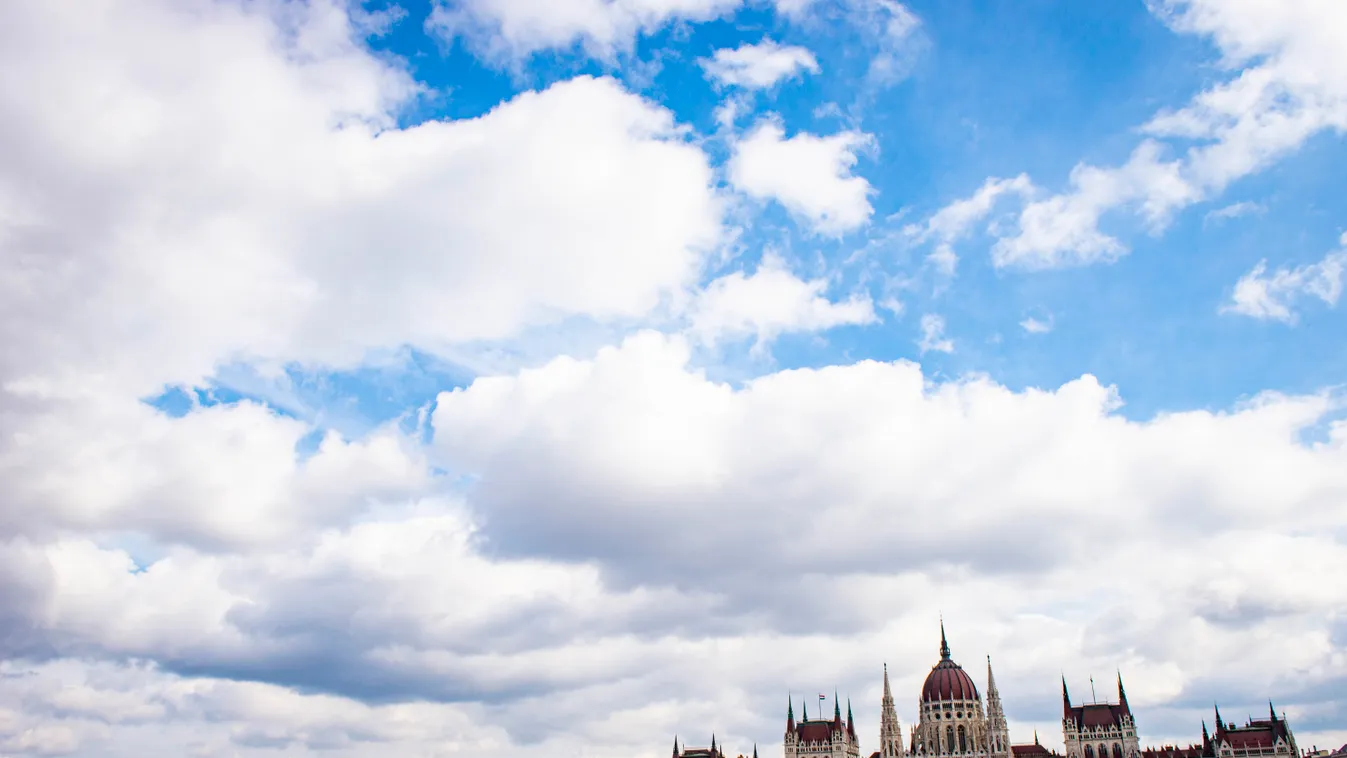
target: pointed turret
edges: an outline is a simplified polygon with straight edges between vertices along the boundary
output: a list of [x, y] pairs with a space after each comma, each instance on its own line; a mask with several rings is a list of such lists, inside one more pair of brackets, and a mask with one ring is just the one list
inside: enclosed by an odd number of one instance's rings
[[855, 738], [854, 720], [850, 701], [848, 698], [848, 709], [846, 719], [846, 726], [848, 734]]
[[901, 758], [904, 754], [904, 747], [902, 742], [901, 727], [898, 721], [887, 671], [886, 663], [883, 670], [883, 695], [881, 703], [880, 754], [881, 758]]
[[1130, 709], [1121, 677], [1120, 670], [1118, 672], [1117, 681], [1119, 702], [1123, 711], [1130, 714]]
[[1064, 718], [1071, 718], [1071, 707], [1067, 685], [1063, 674], [1062, 679], [1063, 714]]
[[835, 689], [834, 703], [835, 701], [835, 714], [834, 723], [841, 726], [842, 720], [840, 706], [840, 701], [837, 693]]
[[1216, 728], [1218, 734], [1225, 730], [1225, 724], [1222, 720], [1219, 710], [1219, 705], [1214, 704]]
[[988, 684], [986, 701], [987, 709], [988, 746], [991, 758], [1010, 758], [1011, 753], [1007, 719], [1004, 714], [1002, 704], [995, 681], [989, 655], [987, 661]]
[[1274, 708], [1271, 700], [1269, 700], [1269, 709], [1270, 717], [1273, 723], [1276, 723], [1278, 719]]
[[1035, 746], [1040, 744], [1036, 729], [1034, 731], [1034, 742]]
[[758, 758], [756, 743], [754, 743], [753, 754], [753, 758]]
[[942, 618], [940, 623], [941, 631], [941, 645], [940, 652], [942, 660], [950, 660], [951, 656], [949, 647], [947, 642], [945, 630], [943, 624], [943, 620]]
[[809, 721], [807, 713], [807, 703], [808, 701], [807, 698], [802, 701], [802, 716], [801, 723]]
[[793, 712], [793, 703], [790, 697], [788, 695], [788, 712], [787, 727], [788, 731], [794, 731], [795, 723]]
[[716, 739], [713, 732], [710, 749], [711, 756], [714, 758], [717, 756]]
[[680, 751], [678, 745], [678, 741], [677, 736], [675, 736], [673, 746], [673, 750], [672, 754], [673, 758], [680, 758]]

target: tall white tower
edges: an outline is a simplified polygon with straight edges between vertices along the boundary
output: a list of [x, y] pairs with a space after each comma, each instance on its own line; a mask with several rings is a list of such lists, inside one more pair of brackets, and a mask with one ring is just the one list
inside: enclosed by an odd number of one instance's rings
[[885, 663], [883, 679], [883, 692], [881, 713], [880, 758], [902, 758], [906, 755], [902, 742], [901, 727], [896, 714], [894, 701], [891, 691], [887, 668]]
[[1010, 758], [1010, 742], [1007, 722], [996, 685], [989, 656], [988, 657], [988, 682], [986, 703], [987, 707], [988, 750], [990, 758]]

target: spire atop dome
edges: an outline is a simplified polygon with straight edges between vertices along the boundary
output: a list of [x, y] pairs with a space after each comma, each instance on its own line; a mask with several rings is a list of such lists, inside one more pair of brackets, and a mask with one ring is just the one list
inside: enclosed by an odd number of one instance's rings
[[942, 617], [940, 622], [941, 634], [941, 643], [940, 652], [942, 660], [949, 660], [951, 657], [950, 650], [947, 642], [945, 630]]

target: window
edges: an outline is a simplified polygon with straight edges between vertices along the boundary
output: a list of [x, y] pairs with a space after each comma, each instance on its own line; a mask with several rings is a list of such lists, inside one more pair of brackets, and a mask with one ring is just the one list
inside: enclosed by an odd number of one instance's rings
[[967, 743], [965, 727], [961, 725], [958, 728], [958, 740], [959, 752], [963, 753], [967, 753]]
[[1084, 748], [1085, 758], [1095, 758], [1095, 753], [1092, 745], [1087, 744]]
[[946, 726], [946, 740], [947, 752], [952, 753], [955, 751], [955, 743], [954, 728], [951, 726]]
[[1115, 743], [1112, 748], [1112, 752], [1113, 758], [1122, 758], [1122, 752], [1120, 744]]

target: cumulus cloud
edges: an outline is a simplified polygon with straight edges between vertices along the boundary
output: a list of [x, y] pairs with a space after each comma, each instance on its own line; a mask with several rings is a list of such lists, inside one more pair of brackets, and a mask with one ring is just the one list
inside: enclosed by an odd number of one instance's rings
[[864, 178], [852, 174], [860, 151], [873, 145], [871, 137], [861, 132], [847, 131], [828, 136], [800, 133], [787, 138], [779, 120], [768, 118], [762, 120], [746, 134], [735, 141], [728, 167], [730, 180], [737, 189], [753, 197], [774, 200], [805, 221], [817, 232], [828, 235], [839, 235], [867, 224], [873, 210], [869, 198], [872, 188]]
[[[1221, 64], [1233, 72], [1231, 77], [1195, 95], [1185, 107], [1159, 113], [1142, 128], [1148, 135], [1124, 166], [1104, 168], [1082, 164], [1072, 170], [1070, 191], [1026, 205], [1016, 230], [998, 243], [993, 256], [997, 264], [1041, 268], [1111, 261], [1127, 252], [1124, 244], [1098, 228], [1104, 214], [1121, 209], [1135, 209], [1154, 233], [1162, 229], [1172, 213], [1222, 192], [1231, 182], [1261, 170], [1299, 147], [1312, 136], [1326, 130], [1347, 131], [1347, 65], [1338, 51], [1347, 35], [1347, 11], [1333, 0], [1165, 0], [1151, 6], [1175, 31], [1207, 37], [1221, 50]], [[1156, 138], [1196, 143], [1175, 160], [1160, 162]]]
[[751, 277], [737, 272], [715, 279], [700, 293], [691, 313], [691, 332], [701, 341], [712, 344], [724, 337], [752, 335], [763, 345], [783, 333], [801, 331], [821, 331], [844, 325], [873, 323], [878, 319], [869, 296], [855, 294], [845, 301], [833, 302], [827, 298], [828, 281], [824, 279], [803, 280], [794, 275], [780, 257], [768, 253]]
[[[697, 277], [701, 257], [719, 235], [719, 210], [706, 157], [684, 139], [670, 113], [624, 91], [612, 80], [583, 77], [506, 102], [480, 118], [393, 128], [395, 111], [416, 89], [407, 76], [356, 44], [341, 4], [320, 2], [268, 12], [273, 6], [145, 1], [66, 18], [57, 2], [5, 9], [3, 57], [32, 74], [0, 83], [0, 105], [12, 156], [0, 195], [12, 224], [5, 246], [28, 262], [22, 272], [0, 280], [5, 377], [42, 376], [34, 391], [52, 392], [57, 369], [93, 368], [149, 392], [160, 382], [193, 381], [232, 358], [354, 363], [370, 348], [409, 342], [425, 346], [509, 335], [521, 328], [579, 314], [601, 318], [638, 316]], [[62, 86], [71, 71], [97, 71], [80, 86]], [[68, 128], [72, 114], [96, 113], [83, 129]]]
[[[1262, 320], [1274, 320], [1289, 324], [1297, 323], [1298, 315], [1293, 309], [1293, 303], [1308, 296], [1315, 297], [1330, 307], [1335, 306], [1342, 293], [1344, 272], [1347, 268], [1347, 249], [1329, 252], [1321, 261], [1292, 268], [1281, 267], [1269, 275], [1266, 260], [1260, 261], [1236, 283], [1230, 301], [1221, 308], [1222, 312], [1242, 315]], [[1341, 244], [1347, 248], [1347, 235], [1344, 235]]]
[[768, 39], [756, 44], [744, 44], [738, 48], [717, 50], [711, 59], [703, 60], [701, 64], [707, 75], [719, 84], [754, 89], [763, 89], [772, 87], [782, 80], [792, 78], [805, 71], [816, 73], [820, 71], [817, 59], [807, 48], [796, 46], [782, 46]]

